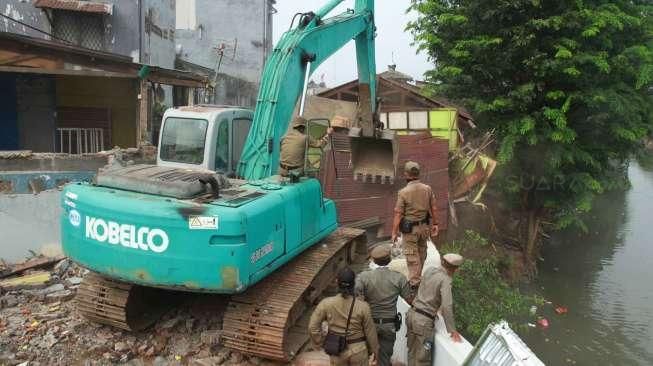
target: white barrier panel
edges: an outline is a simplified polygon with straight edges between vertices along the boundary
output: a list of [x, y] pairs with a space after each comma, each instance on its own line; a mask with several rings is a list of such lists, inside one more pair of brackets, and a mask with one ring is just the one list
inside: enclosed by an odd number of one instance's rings
[[[438, 317], [436, 324], [436, 333], [434, 341], [435, 357], [433, 364], [435, 366], [442, 366], [461, 365], [473, 348], [469, 342], [463, 338], [462, 342], [458, 343], [453, 342], [447, 332], [442, 318]], [[397, 311], [403, 314], [403, 322], [401, 330], [397, 332], [397, 336], [394, 347], [393, 358], [394, 362], [407, 364], [407, 347], [405, 315], [410, 307], [402, 298], [398, 298]], [[424, 268], [436, 267], [440, 267], [440, 256], [433, 244], [429, 242], [428, 246], [427, 257]], [[404, 273], [407, 277], [407, 269], [405, 259], [396, 259], [388, 266], [392, 269]], [[375, 267], [374, 263], [371, 263], [371, 268]]]

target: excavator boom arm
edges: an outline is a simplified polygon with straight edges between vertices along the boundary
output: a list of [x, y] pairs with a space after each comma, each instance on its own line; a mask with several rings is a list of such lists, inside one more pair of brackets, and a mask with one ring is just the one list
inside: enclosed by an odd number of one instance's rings
[[298, 26], [285, 33], [275, 47], [264, 68], [252, 125], [243, 151], [237, 174], [249, 180], [261, 179], [275, 174], [279, 163], [280, 138], [286, 133], [290, 119], [298, 99], [301, 95], [306, 74], [310, 74], [324, 61], [353, 38], [356, 44], [358, 75], [361, 93], [360, 106], [363, 118], [367, 122], [362, 125], [363, 134], [371, 136], [372, 124], [372, 115], [376, 105], [376, 75], [374, 41], [375, 33], [373, 0], [356, 0], [355, 9], [327, 19], [322, 19], [343, 0], [332, 0], [315, 13], [303, 14]]

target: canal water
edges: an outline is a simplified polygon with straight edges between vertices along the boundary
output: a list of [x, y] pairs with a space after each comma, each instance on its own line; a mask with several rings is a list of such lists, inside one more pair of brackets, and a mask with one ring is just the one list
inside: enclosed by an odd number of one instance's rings
[[[633, 162], [628, 170], [632, 188], [624, 192], [613, 192], [604, 196], [595, 204], [595, 208], [587, 221], [589, 232], [584, 234], [571, 230], [552, 237], [552, 244], [543, 249], [543, 261], [539, 268], [539, 275], [535, 284], [537, 292], [552, 304], [541, 307], [538, 312], [547, 318], [550, 324], [548, 329], [532, 329], [522, 336], [533, 351], [548, 365], [653, 365], [653, 164], [642, 164]], [[555, 306], [568, 307], [568, 314], [558, 315], [553, 310]]]

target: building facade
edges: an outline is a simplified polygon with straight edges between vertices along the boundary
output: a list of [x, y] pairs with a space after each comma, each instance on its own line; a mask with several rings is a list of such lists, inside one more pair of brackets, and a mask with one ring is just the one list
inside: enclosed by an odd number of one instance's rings
[[191, 71], [199, 71], [188, 64], [194, 64], [212, 71], [211, 75], [207, 75], [213, 80], [215, 94], [206, 96], [205, 101], [210, 103], [254, 107], [261, 75], [266, 59], [272, 48], [272, 18], [274, 11], [275, 0], [176, 0], [176, 29], [177, 57], [180, 68]]
[[137, 0], [133, 1], [115, 0], [104, 0], [95, 2], [70, 0], [0, 0], [0, 11], [4, 16], [0, 21], [0, 31], [14, 33], [49, 40], [62, 40], [72, 45], [131, 57], [134, 62], [169, 68], [174, 68], [175, 32], [175, 0]]

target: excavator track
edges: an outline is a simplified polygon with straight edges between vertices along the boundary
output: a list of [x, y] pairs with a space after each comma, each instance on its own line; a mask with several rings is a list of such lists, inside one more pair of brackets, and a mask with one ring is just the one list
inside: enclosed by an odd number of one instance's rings
[[340, 269], [350, 264], [361, 244], [365, 244], [364, 231], [350, 228], [340, 228], [321, 242], [310, 248], [281, 268], [241, 294], [233, 296], [224, 315], [222, 339], [226, 347], [248, 354], [288, 362], [308, 340], [307, 324], [305, 321], [309, 315], [307, 311], [331, 283]]
[[104, 277], [91, 271], [84, 278], [75, 297], [77, 310], [86, 318], [94, 322], [105, 324], [130, 331], [142, 330], [152, 324], [175, 305], [167, 291], [125, 283]]

